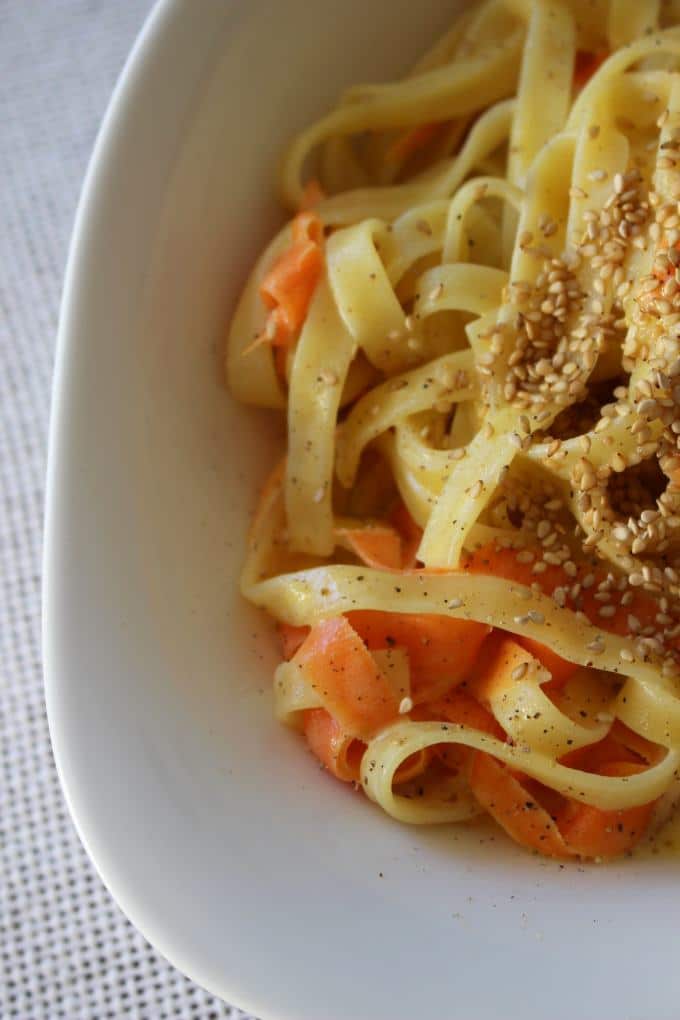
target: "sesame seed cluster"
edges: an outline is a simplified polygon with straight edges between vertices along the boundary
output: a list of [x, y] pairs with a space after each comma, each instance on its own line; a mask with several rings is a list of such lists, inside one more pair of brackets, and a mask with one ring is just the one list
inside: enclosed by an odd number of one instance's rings
[[[626, 610], [627, 631], [641, 660], [658, 660], [666, 677], [680, 673], [680, 656], [676, 650], [680, 632], [680, 179], [673, 200], [647, 188], [638, 168], [613, 177], [611, 192], [600, 209], [585, 209], [581, 238], [558, 258], [544, 244], [558, 229], [549, 215], [538, 218], [539, 238], [527, 231], [517, 239], [524, 253], [540, 262], [535, 279], [511, 281], [505, 298], [517, 309], [513, 321], [498, 324], [487, 336], [488, 346], [478, 365], [487, 394], [495, 386], [520, 413], [513, 440], [524, 455], [541, 443], [544, 477], [530, 484], [514, 469], [502, 479], [495, 508], [533, 537], [534, 546], [517, 551], [518, 561], [532, 564], [536, 590], [545, 591], [544, 574], [558, 566], [569, 581], [547, 591], [559, 606], [580, 612], [586, 592], [599, 604], [597, 614], [604, 623]], [[601, 357], [612, 355], [617, 366], [607, 402], [601, 404], [593, 422], [593, 373]], [[680, 135], [663, 145], [657, 168], [674, 172], [680, 161]], [[631, 607], [640, 594], [655, 600], [655, 617], [642, 623]], [[552, 432], [553, 423], [560, 414], [569, 416], [570, 438]], [[650, 270], [642, 275], [635, 270], [650, 249], [653, 253]], [[591, 650], [596, 654], [604, 649], [602, 638], [595, 638]], [[595, 170], [588, 177], [601, 183], [607, 172]], [[572, 198], [587, 199], [582, 189], [572, 189]], [[625, 649], [625, 661], [632, 661], [632, 653]]]

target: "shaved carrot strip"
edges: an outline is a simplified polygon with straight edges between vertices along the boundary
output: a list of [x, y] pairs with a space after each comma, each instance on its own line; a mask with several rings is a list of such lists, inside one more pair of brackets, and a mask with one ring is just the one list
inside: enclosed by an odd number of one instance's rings
[[641, 765], [643, 761], [640, 755], [631, 748], [627, 747], [618, 737], [618, 732], [613, 725], [611, 730], [602, 740], [570, 752], [561, 758], [561, 763], [580, 770], [597, 773], [604, 767], [616, 762]]
[[286, 459], [282, 458], [275, 466], [266, 479], [259, 494], [257, 504], [251, 522], [249, 531], [251, 535], [257, 533], [262, 523], [271, 512], [273, 503], [278, 497], [285, 470]]
[[[573, 584], [582, 580], [590, 572], [595, 580], [587, 590], [582, 590], [580, 594], [580, 610], [599, 628], [620, 636], [629, 636], [629, 615], [636, 617], [643, 628], [654, 623], [658, 610], [653, 600], [639, 591], [634, 592], [632, 601], [625, 607], [613, 599], [611, 604], [615, 606], [614, 616], [605, 618], [600, 615], [601, 603], [594, 597], [598, 592], [598, 584], [605, 580], [607, 574], [600, 566], [592, 569], [587, 565], [580, 568], [575, 576], [568, 575], [561, 566], [548, 565], [545, 571], [539, 574], [533, 573], [532, 563], [518, 562], [517, 551], [510, 548], [501, 548], [494, 541], [470, 553], [461, 568], [467, 571], [500, 577], [527, 586], [538, 583], [544, 593], [551, 594], [558, 587], [569, 589]], [[540, 551], [536, 549], [537, 559], [541, 558]]]
[[502, 695], [513, 684], [512, 673], [518, 666], [529, 665], [532, 661], [532, 654], [515, 640], [507, 636], [503, 636], [492, 651], [485, 664], [485, 668], [477, 669], [475, 678], [467, 686], [470, 691], [484, 706], [488, 705], [494, 696]]
[[593, 52], [581, 50], [577, 51], [573, 79], [573, 86], [576, 92], [580, 92], [605, 61], [610, 54], [606, 51], [599, 51]]
[[482, 642], [491, 629], [487, 625], [436, 615], [404, 614], [365, 610], [349, 612], [348, 619], [372, 651], [396, 645], [407, 649], [411, 669], [412, 697], [415, 703], [438, 698], [464, 679], [472, 668]]
[[[615, 857], [629, 851], [640, 841], [648, 826], [655, 802], [625, 810], [605, 811], [588, 805], [566, 802], [564, 808], [558, 813], [557, 824], [564, 839], [572, 851], [586, 858]], [[603, 764], [598, 770], [599, 774], [609, 776], [628, 776], [644, 771], [645, 766], [619, 761]]]
[[283, 657], [288, 661], [293, 657], [308, 635], [310, 631], [310, 626], [305, 626], [297, 627], [279, 622], [277, 625], [277, 630], [281, 644]]
[[[462, 568], [466, 571], [499, 577], [528, 586], [536, 582], [540, 584], [543, 591], [550, 593], [557, 587], [565, 585], [569, 580], [564, 570], [560, 566], [548, 565], [542, 574], [534, 574], [532, 570], [533, 562], [525, 563], [517, 560], [518, 550], [510, 548], [503, 548], [493, 541], [476, 549], [467, 556], [462, 564]], [[537, 549], [537, 559], [541, 559], [541, 551]]]
[[436, 138], [448, 124], [444, 122], [431, 122], [418, 125], [402, 134], [387, 151], [386, 158], [392, 162], [401, 162], [405, 161], [425, 147]]
[[365, 743], [347, 735], [337, 721], [324, 709], [307, 709], [303, 715], [303, 728], [310, 749], [334, 776], [344, 782], [357, 782], [359, 778], [361, 759], [366, 747]]
[[636, 733], [618, 719], [615, 719], [609, 734], [623, 747], [628, 751], [638, 756], [641, 761], [652, 764], [658, 761], [661, 755], [665, 754], [665, 749]]
[[269, 312], [266, 327], [242, 353], [246, 354], [265, 343], [273, 347], [289, 348], [296, 338], [304, 322], [323, 267], [323, 225], [315, 212], [299, 212], [292, 222], [292, 240], [290, 245], [275, 261], [265, 276], [260, 286], [260, 295]]
[[[442, 721], [456, 723], [487, 733], [501, 740], [505, 740], [505, 733], [491, 714], [474, 697], [457, 687], [443, 698], [417, 706], [411, 713], [411, 717], [420, 721]], [[467, 767], [474, 752], [469, 748], [462, 745], [450, 744], [433, 745], [432, 751], [446, 767], [456, 773]]]
[[531, 638], [520, 636], [515, 640], [524, 648], [551, 674], [553, 690], [562, 687], [578, 668], [576, 664], [564, 659], [547, 646]]
[[354, 527], [342, 526], [336, 527], [335, 532], [336, 540], [349, 547], [364, 564], [373, 568], [399, 571], [402, 566], [402, 542], [399, 533], [391, 525], [381, 524], [376, 524]]
[[[345, 782], [359, 782], [361, 760], [366, 748], [366, 743], [347, 735], [337, 721], [324, 709], [309, 709], [304, 712], [303, 729], [310, 749], [324, 766], [337, 778]], [[397, 785], [411, 780], [424, 772], [431, 758], [431, 752], [428, 747], [404, 759], [395, 774], [394, 781]]]
[[272, 350], [274, 361], [274, 366], [277, 377], [281, 383], [285, 385], [287, 380], [287, 365], [288, 347], [280, 346], [273, 346]]
[[402, 567], [406, 570], [411, 569], [416, 566], [417, 560], [416, 554], [422, 538], [422, 530], [416, 523], [403, 503], [399, 503], [390, 516], [390, 521], [400, 534], [402, 538], [403, 551], [402, 558]]
[[335, 617], [314, 626], [292, 660], [309, 678], [310, 686], [317, 691], [327, 709], [336, 720], [345, 733], [365, 740], [398, 716], [399, 702], [389, 683], [382, 674], [362, 640], [345, 617]]
[[319, 204], [327, 195], [316, 178], [312, 178], [305, 184], [300, 203], [300, 211], [309, 211]]
[[475, 697], [458, 687], [437, 701], [430, 702], [420, 707], [418, 715], [419, 719], [440, 719], [450, 722], [465, 725], [489, 734], [501, 740], [505, 740], [505, 733], [494, 717]]
[[517, 777], [490, 755], [477, 751], [473, 756], [470, 772], [470, 786], [480, 804], [517, 843], [549, 857], [564, 858], [572, 855], [553, 818], [525, 788]]

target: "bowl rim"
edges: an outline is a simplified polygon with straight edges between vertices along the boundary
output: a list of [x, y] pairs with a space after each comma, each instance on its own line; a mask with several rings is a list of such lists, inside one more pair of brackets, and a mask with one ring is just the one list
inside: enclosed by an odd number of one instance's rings
[[[127, 887], [121, 871], [107, 867], [94, 850], [88, 820], [78, 811], [76, 784], [68, 779], [65, 764], [65, 737], [59, 699], [58, 637], [53, 608], [58, 588], [56, 561], [59, 509], [64, 499], [64, 487], [60, 483], [69, 442], [72, 403], [67, 394], [68, 370], [72, 356], [86, 269], [92, 247], [99, 233], [98, 218], [109, 187], [104, 172], [114, 155], [125, 142], [129, 110], [144, 91], [156, 57], [161, 57], [165, 49], [165, 39], [174, 17], [180, 14], [183, 0], [155, 0], [142, 23], [114, 86], [98, 130], [82, 184], [67, 254], [59, 312], [48, 431], [41, 588], [42, 610], [41, 638], [46, 714], [56, 772], [69, 813], [79, 839], [94, 869], [118, 908], [154, 949], [183, 974], [220, 1000], [224, 1000], [224, 994], [204, 972], [199, 961], [183, 954], [174, 943], [171, 934], [166, 937], [145, 913], [145, 907]], [[235, 988], [233, 998], [239, 1007], [261, 1015], [263, 1007], [272, 1016], [270, 1006]]]

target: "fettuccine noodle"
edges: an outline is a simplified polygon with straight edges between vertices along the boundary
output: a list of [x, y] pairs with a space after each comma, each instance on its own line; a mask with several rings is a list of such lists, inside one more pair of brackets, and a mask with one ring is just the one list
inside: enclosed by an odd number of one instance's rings
[[287, 412], [288, 450], [264, 488], [249, 537], [241, 591], [277, 620], [285, 656], [274, 677], [277, 718], [303, 732], [312, 751], [338, 779], [353, 783], [394, 819], [413, 824], [460, 822], [488, 812], [518, 844], [549, 856], [600, 859], [625, 854], [662, 819], [677, 791], [680, 762], [680, 34], [674, 5], [651, 0], [485, 0], [472, 5], [402, 81], [347, 89], [336, 108], [293, 140], [281, 167], [280, 196], [293, 215], [254, 268], [232, 322], [227, 353], [228, 382], [239, 400]]

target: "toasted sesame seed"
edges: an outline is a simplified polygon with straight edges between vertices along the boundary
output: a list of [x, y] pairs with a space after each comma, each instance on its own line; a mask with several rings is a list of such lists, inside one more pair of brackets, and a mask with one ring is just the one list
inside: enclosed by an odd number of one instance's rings
[[521, 663], [512, 670], [511, 677], [513, 680], [518, 681], [522, 679], [528, 671], [528, 664], [526, 661]]

